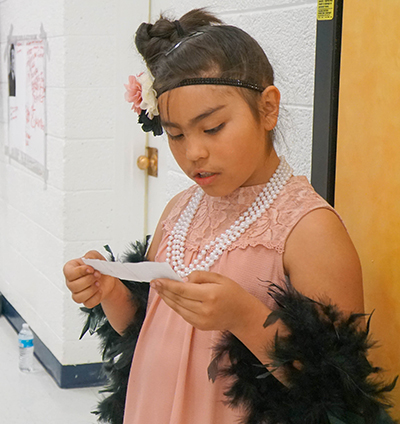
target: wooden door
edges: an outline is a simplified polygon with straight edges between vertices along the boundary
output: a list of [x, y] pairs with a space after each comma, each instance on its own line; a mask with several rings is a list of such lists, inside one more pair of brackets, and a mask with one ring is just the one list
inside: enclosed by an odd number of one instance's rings
[[[373, 362], [389, 371], [385, 375], [388, 379], [400, 373], [400, 24], [400, 0], [344, 0], [343, 31], [339, 98], [339, 109], [335, 205], [345, 222], [361, 258], [363, 270], [365, 305], [366, 313], [375, 310], [372, 320], [372, 331], [381, 346], [373, 351], [371, 355]], [[400, 418], [400, 385], [393, 392], [395, 407], [393, 415]]]

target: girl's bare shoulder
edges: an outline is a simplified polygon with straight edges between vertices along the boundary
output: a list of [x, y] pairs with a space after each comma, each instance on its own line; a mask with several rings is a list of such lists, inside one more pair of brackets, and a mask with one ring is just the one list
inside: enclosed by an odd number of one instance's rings
[[284, 255], [284, 264], [285, 270], [295, 288], [307, 296], [315, 298], [327, 297], [346, 311], [352, 311], [363, 312], [362, 272], [359, 257], [347, 231], [342, 222], [334, 211], [326, 208], [321, 208], [312, 211], [303, 217], [297, 224], [287, 239]]

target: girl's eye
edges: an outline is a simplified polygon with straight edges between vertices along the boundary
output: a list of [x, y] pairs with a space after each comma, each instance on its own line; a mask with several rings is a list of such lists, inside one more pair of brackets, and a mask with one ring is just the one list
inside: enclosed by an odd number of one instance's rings
[[179, 140], [183, 138], [183, 134], [174, 135], [167, 133], [168, 137], [172, 140]]
[[221, 130], [225, 125], [225, 123], [222, 123], [216, 127], [203, 131], [208, 134], [215, 134]]

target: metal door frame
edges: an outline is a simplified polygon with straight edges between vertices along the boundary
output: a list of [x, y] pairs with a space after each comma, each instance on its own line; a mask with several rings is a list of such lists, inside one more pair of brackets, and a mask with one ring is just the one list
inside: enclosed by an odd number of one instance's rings
[[311, 182], [316, 191], [334, 207], [336, 163], [339, 88], [343, 6], [343, 0], [335, 0], [334, 9], [334, 16], [332, 20], [318, 20], [317, 25], [316, 53], [314, 97], [313, 132], [312, 147], [312, 163]]

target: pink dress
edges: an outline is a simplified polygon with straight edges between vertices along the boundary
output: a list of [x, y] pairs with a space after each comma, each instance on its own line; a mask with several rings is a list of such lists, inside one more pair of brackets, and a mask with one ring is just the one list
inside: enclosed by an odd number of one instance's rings
[[[202, 331], [194, 328], [165, 304], [155, 292], [151, 290], [147, 315], [142, 328], [136, 349], [130, 375], [125, 411], [124, 424], [230, 424], [239, 422], [243, 415], [240, 410], [231, 409], [223, 401], [227, 382], [219, 378], [213, 384], [208, 378], [207, 369], [212, 357], [212, 347], [221, 335], [218, 331]], [[269, 282], [281, 285], [285, 278], [282, 258], [287, 237], [301, 218], [311, 211], [320, 208], [332, 209], [312, 188], [305, 177], [292, 177], [273, 204], [246, 232], [227, 249], [211, 269], [232, 279], [272, 309], [274, 305], [267, 293]], [[190, 263], [201, 248], [232, 225], [239, 215], [247, 209], [265, 185], [239, 188], [227, 197], [216, 197], [204, 196], [190, 227], [186, 243], [185, 264]], [[167, 239], [180, 214], [197, 188], [193, 186], [184, 193], [163, 224], [164, 233], [155, 261], [164, 261], [166, 256]]]

